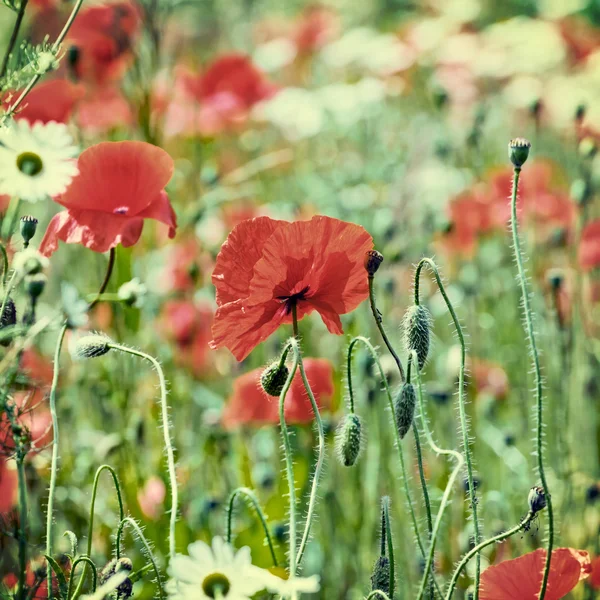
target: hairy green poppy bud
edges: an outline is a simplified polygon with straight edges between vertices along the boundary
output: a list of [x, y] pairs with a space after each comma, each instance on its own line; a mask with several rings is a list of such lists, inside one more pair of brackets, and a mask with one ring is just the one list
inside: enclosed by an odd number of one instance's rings
[[112, 341], [109, 337], [102, 334], [93, 333], [88, 335], [82, 336], [76, 343], [74, 353], [77, 359], [93, 358], [101, 356], [107, 353], [110, 349], [110, 345]]
[[[100, 576], [100, 583], [103, 584], [107, 583], [114, 575], [124, 571], [128, 573], [131, 573], [133, 569], [132, 561], [126, 557], [121, 557], [121, 558], [111, 560], [102, 570]], [[133, 583], [128, 576], [116, 589], [116, 596], [117, 600], [127, 600], [132, 596], [133, 588]]]
[[373, 277], [379, 268], [384, 259], [382, 254], [375, 250], [370, 250], [365, 253], [364, 262], [364, 266], [369, 276], [369, 277]]
[[508, 146], [508, 155], [515, 168], [520, 169], [526, 161], [529, 155], [531, 144], [527, 139], [518, 137], [511, 140]]
[[27, 292], [32, 299], [37, 299], [43, 292], [45, 288], [47, 281], [47, 277], [42, 273], [35, 273], [37, 274], [28, 275], [25, 279], [25, 285]]
[[403, 439], [411, 427], [413, 422], [414, 415], [416, 404], [416, 395], [414, 386], [409, 383], [405, 383], [397, 394], [394, 405], [395, 410], [396, 424], [400, 438]]
[[390, 562], [388, 556], [380, 556], [376, 561], [374, 565], [371, 577], [371, 587], [372, 591], [377, 590], [383, 591], [384, 593], [389, 594], [390, 584]]
[[289, 374], [289, 370], [285, 364], [280, 364], [279, 361], [273, 363], [262, 372], [261, 377], [261, 385], [264, 391], [270, 396], [279, 397], [282, 391]]
[[529, 507], [532, 513], [537, 513], [545, 508], [547, 504], [546, 496], [544, 490], [541, 486], [535, 486], [530, 489], [528, 497], [528, 501]]
[[337, 453], [341, 463], [347, 467], [353, 466], [356, 462], [359, 456], [361, 450], [362, 428], [360, 417], [354, 413], [344, 417], [340, 424], [336, 433], [335, 445]]
[[24, 243], [24, 247], [27, 248], [31, 240], [35, 235], [37, 229], [38, 221], [34, 216], [26, 215], [20, 218], [20, 234], [23, 239]]
[[[0, 317], [0, 332], [5, 328], [11, 327], [16, 325], [17, 320], [17, 316], [16, 307], [14, 301], [9, 297], [6, 302], [4, 309]], [[0, 337], [0, 345], [6, 346], [10, 345], [12, 340], [12, 336], [8, 337]]]
[[416, 351], [419, 365], [419, 370], [423, 368], [429, 352], [430, 342], [430, 332], [432, 321], [430, 312], [424, 305], [413, 305], [405, 313], [403, 325], [405, 348], [409, 355], [414, 351]]

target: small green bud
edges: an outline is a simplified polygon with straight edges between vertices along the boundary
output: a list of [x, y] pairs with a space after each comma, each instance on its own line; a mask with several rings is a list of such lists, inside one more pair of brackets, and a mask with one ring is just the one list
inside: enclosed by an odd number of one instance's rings
[[15, 271], [17, 271], [21, 276], [32, 275], [39, 273], [46, 269], [49, 263], [48, 259], [42, 255], [36, 250], [32, 248], [27, 248], [15, 254], [12, 265]]
[[38, 221], [34, 216], [26, 215], [20, 218], [20, 234], [23, 239], [25, 248], [27, 248], [31, 240], [35, 235], [37, 229]]
[[414, 386], [409, 383], [405, 383], [398, 393], [395, 399], [394, 406], [395, 410], [396, 424], [400, 438], [403, 439], [412, 426], [416, 404], [416, 395]]
[[508, 147], [508, 155], [515, 168], [520, 169], [526, 161], [529, 155], [531, 144], [527, 139], [518, 137], [520, 138], [515, 138], [510, 141]]
[[425, 363], [429, 352], [430, 344], [430, 331], [432, 323], [431, 315], [428, 309], [422, 305], [413, 305], [406, 311], [403, 324], [404, 338], [404, 344], [409, 356], [414, 350], [417, 354], [420, 371]]
[[43, 292], [45, 288], [47, 282], [47, 278], [45, 274], [41, 273], [36, 273], [31, 275], [27, 275], [25, 279], [25, 285], [27, 292], [32, 299], [37, 299]]
[[364, 262], [364, 266], [369, 276], [369, 277], [373, 277], [379, 268], [384, 259], [382, 254], [375, 250], [370, 250], [365, 253]]
[[109, 352], [112, 341], [109, 337], [103, 334], [93, 333], [81, 337], [76, 343], [74, 353], [76, 358], [81, 359], [93, 358], [101, 356]]
[[371, 587], [372, 591], [379, 590], [389, 595], [390, 583], [390, 562], [388, 556], [380, 556], [376, 561], [374, 565], [371, 577]]
[[[17, 324], [17, 315], [16, 306], [13, 300], [9, 297], [6, 302], [4, 309], [0, 317], [0, 332], [5, 328], [11, 327]], [[0, 344], [4, 346], [9, 346], [12, 340], [12, 335], [9, 337], [0, 337]]]
[[360, 417], [357, 414], [353, 413], [344, 417], [339, 426], [336, 433], [335, 442], [336, 451], [342, 465], [348, 467], [354, 466], [359, 456], [361, 450], [362, 428]]
[[544, 490], [541, 486], [535, 486], [530, 489], [528, 497], [528, 502], [530, 510], [535, 514], [542, 510], [546, 507], [547, 503], [546, 496]]
[[285, 364], [280, 364], [278, 360], [266, 368], [261, 375], [261, 385], [264, 391], [270, 396], [279, 397], [287, 380], [289, 374], [289, 370]]

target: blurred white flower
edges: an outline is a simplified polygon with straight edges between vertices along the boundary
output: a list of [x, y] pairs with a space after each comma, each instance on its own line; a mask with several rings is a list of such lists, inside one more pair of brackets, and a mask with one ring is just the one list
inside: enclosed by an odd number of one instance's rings
[[36, 250], [36, 249], [28, 248], [18, 252], [14, 256], [12, 264], [12, 268], [21, 276], [39, 273], [44, 270], [49, 266], [49, 262], [48, 258], [42, 255]]
[[339, 39], [329, 44], [323, 48], [321, 55], [324, 62], [329, 66], [333, 68], [344, 68], [359, 60], [366, 47], [377, 34], [377, 32], [367, 27], [360, 27], [348, 31]]
[[286, 38], [276, 38], [257, 47], [253, 56], [253, 62], [265, 72], [274, 72], [292, 63], [297, 55], [297, 49], [294, 43], [290, 40]]
[[0, 128], [0, 194], [4, 194], [30, 202], [34, 202], [58, 195], [64, 191], [78, 171], [74, 157], [78, 154], [66, 125], [53, 122], [44, 124], [40, 122], [30, 125], [26, 120], [12, 121], [8, 126]]
[[435, 0], [435, 8], [445, 17], [451, 21], [462, 24], [470, 22], [476, 19], [479, 15], [481, 11], [481, 4], [480, 0]]
[[278, 594], [284, 599], [289, 598], [296, 600], [303, 593], [315, 593], [319, 591], [320, 587], [319, 578], [316, 574], [309, 577], [292, 577], [286, 580], [273, 576], [267, 588], [273, 593]]
[[571, 14], [578, 12], [586, 8], [589, 3], [589, 0], [538, 0], [538, 7], [539, 13], [542, 18], [553, 19], [560, 19]]
[[512, 79], [505, 87], [503, 91], [503, 95], [505, 99], [511, 106], [523, 109], [531, 107], [534, 103], [542, 97], [543, 89], [543, 84], [537, 77], [528, 75], [519, 75]]
[[140, 279], [136, 277], [120, 286], [118, 290], [118, 298], [130, 306], [141, 307], [147, 294], [147, 288], [145, 284], [140, 281]]

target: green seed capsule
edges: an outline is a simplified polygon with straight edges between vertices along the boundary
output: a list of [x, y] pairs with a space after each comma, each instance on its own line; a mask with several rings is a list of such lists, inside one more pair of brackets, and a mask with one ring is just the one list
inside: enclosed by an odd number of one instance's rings
[[526, 138], [515, 138], [509, 142], [508, 151], [509, 158], [515, 168], [520, 169], [526, 161], [529, 155], [531, 144]]

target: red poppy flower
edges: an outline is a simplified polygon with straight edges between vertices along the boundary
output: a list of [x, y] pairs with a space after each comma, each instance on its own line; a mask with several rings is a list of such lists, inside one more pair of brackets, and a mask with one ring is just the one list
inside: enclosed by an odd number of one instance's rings
[[97, 252], [105, 252], [119, 244], [128, 247], [136, 243], [141, 234], [145, 217], [155, 219], [169, 226], [169, 237], [175, 237], [176, 217], [164, 188], [172, 176], [174, 166], [171, 157], [163, 150], [148, 143], [135, 141], [102, 142], [85, 150], [78, 159], [79, 174], [67, 189], [56, 201], [67, 208], [52, 218], [38, 250], [47, 257], [57, 249], [59, 239], [67, 243], [78, 243]]
[[[480, 600], [537, 600], [541, 586], [546, 554], [544, 549], [537, 550], [511, 560], [504, 561], [485, 570], [481, 577]], [[558, 548], [553, 551], [552, 555], [551, 568], [545, 600], [558, 600], [564, 597], [576, 586], [579, 581], [588, 577], [591, 570], [590, 559], [587, 552], [570, 548]]]
[[20, 369], [27, 377], [31, 383], [43, 387], [50, 387], [53, 376], [53, 366], [50, 360], [46, 357], [42, 355], [33, 348], [29, 347], [22, 352], [20, 360]]
[[509, 382], [508, 377], [505, 371], [499, 364], [477, 358], [471, 358], [469, 364], [471, 373], [476, 389], [479, 394], [489, 394], [494, 398], [500, 400], [505, 398], [509, 389]]
[[[227, 429], [232, 429], [244, 425], [254, 425], [275, 424], [279, 423], [279, 406], [278, 399], [267, 395], [260, 385], [260, 379], [263, 369], [258, 368], [237, 378], [233, 385], [233, 392], [228, 401], [222, 416], [222, 424]], [[331, 363], [324, 359], [313, 359], [309, 358], [304, 360], [307, 377], [319, 408], [330, 407], [329, 402], [334, 392], [333, 375], [333, 369]], [[311, 404], [298, 370], [291, 385], [285, 400], [285, 410], [286, 424], [303, 424], [310, 423], [314, 417]]]
[[181, 292], [194, 290], [200, 281], [201, 283], [205, 275], [211, 272], [214, 265], [213, 258], [202, 247], [196, 238], [192, 237], [169, 246], [165, 267], [161, 279], [164, 286], [164, 291], [174, 291]]
[[587, 582], [593, 589], [600, 589], [600, 555], [591, 560], [591, 573], [589, 578]]
[[600, 266], [600, 219], [596, 219], [585, 226], [582, 233], [579, 248], [578, 258], [580, 267], [585, 271], [589, 271]]
[[293, 37], [299, 52], [306, 53], [317, 51], [335, 38], [338, 34], [340, 30], [340, 25], [339, 18], [336, 12], [326, 6], [316, 4], [307, 6], [298, 20], [295, 26]]
[[363, 264], [365, 252], [373, 247], [372, 237], [360, 226], [323, 216], [315, 216], [309, 221], [287, 222], [261, 217], [242, 222], [234, 228], [221, 248], [212, 277], [216, 290], [217, 310], [212, 330], [213, 334], [212, 348], [227, 347], [238, 360], [243, 360], [255, 346], [266, 339], [283, 323], [292, 323], [291, 308], [296, 305], [298, 320], [317, 309], [330, 333], [342, 334], [343, 330], [339, 315], [351, 312], [368, 296], [368, 283]]
[[134, 115], [131, 107], [127, 100], [116, 86], [107, 86], [99, 88], [91, 88], [83, 99], [77, 105], [76, 121], [79, 127], [88, 134], [97, 135], [104, 133], [118, 127], [127, 127], [134, 121]]

